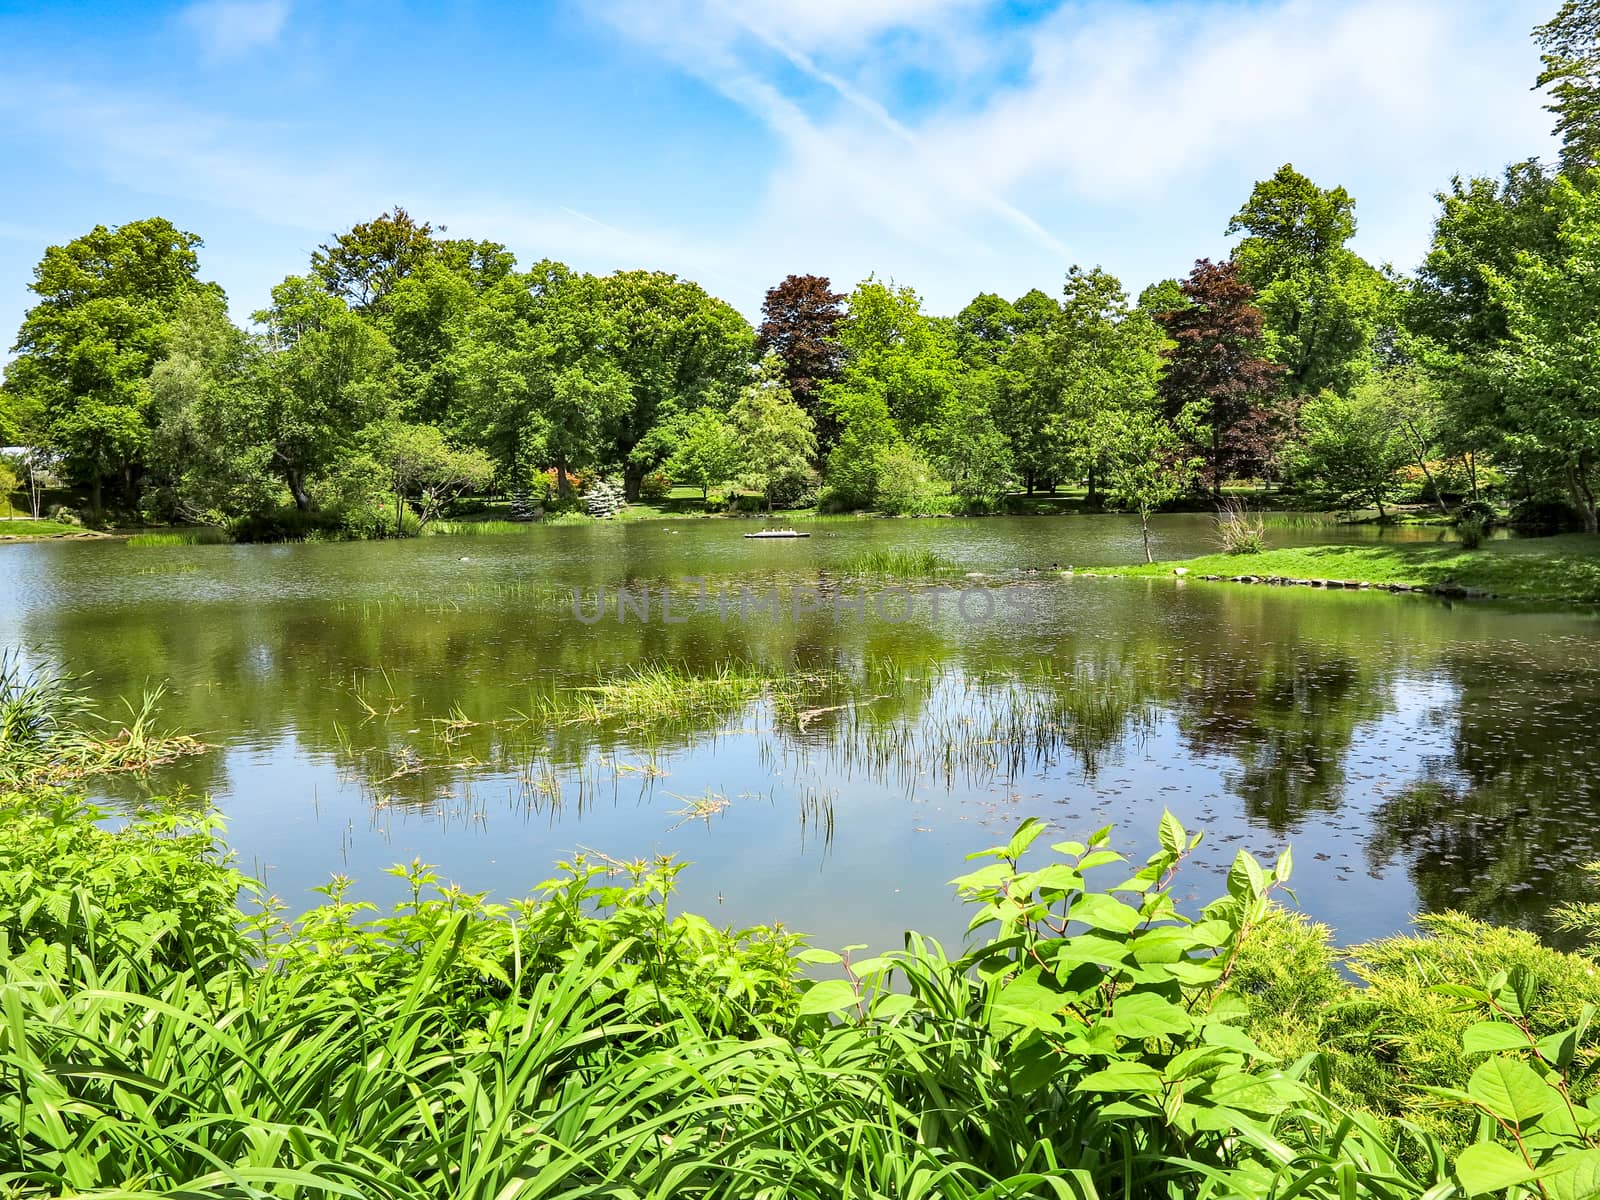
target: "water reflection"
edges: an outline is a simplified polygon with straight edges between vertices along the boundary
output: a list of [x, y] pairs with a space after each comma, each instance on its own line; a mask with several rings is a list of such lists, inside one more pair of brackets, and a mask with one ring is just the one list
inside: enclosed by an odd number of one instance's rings
[[[1583, 863], [1600, 857], [1592, 822], [1600, 674], [1595, 621], [1588, 615], [1449, 606], [1419, 597], [1046, 577], [1026, 570], [1044, 561], [1107, 561], [1139, 554], [1137, 523], [1104, 521], [871, 522], [824, 528], [800, 545], [748, 544], [724, 524], [540, 531], [523, 537], [431, 540], [400, 545], [135, 549], [104, 545], [13, 547], [0, 556], [7, 640], [86, 672], [103, 698], [171, 681], [165, 720], [220, 745], [143, 785], [216, 794], [246, 866], [266, 864], [276, 890], [295, 902], [332, 870], [350, 870], [376, 895], [387, 863], [420, 854], [472, 888], [519, 893], [543, 877], [551, 859], [585, 845], [619, 856], [673, 849], [698, 861], [685, 900], [736, 922], [785, 918], [827, 940], [892, 939], [908, 924], [955, 938], [960, 922], [944, 885], [964, 853], [998, 839], [1021, 815], [1042, 815], [1075, 835], [1109, 822], [1125, 827], [1137, 852], [1164, 804], [1210, 834], [1202, 868], [1220, 873], [1235, 850], [1297, 843], [1302, 903], [1350, 939], [1393, 931], [1419, 909], [1453, 908], [1544, 929], [1553, 903], [1584, 894]], [[811, 615], [738, 623], [702, 613], [681, 624], [574, 621], [568, 590], [705, 575], [734, 583], [826, 585], [849, 554], [885, 544], [934, 547], [1030, 605], [996, 606], [994, 620], [965, 620], [951, 609], [902, 624]], [[592, 689], [646, 667], [704, 682], [684, 697], [615, 701]], [[1169, 554], [1203, 551], [1203, 526], [1181, 517], [1160, 528]], [[1334, 526], [1279, 527], [1278, 541], [1327, 540]]]

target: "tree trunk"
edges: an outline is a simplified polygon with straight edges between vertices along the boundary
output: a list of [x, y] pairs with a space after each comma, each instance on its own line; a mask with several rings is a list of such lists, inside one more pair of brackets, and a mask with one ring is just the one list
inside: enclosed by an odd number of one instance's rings
[[103, 502], [102, 481], [100, 473], [97, 469], [92, 477], [91, 490], [91, 509], [97, 519], [103, 511]]
[[1573, 495], [1582, 516], [1584, 532], [1590, 534], [1600, 533], [1600, 516], [1597, 512], [1596, 498], [1589, 479], [1590, 467], [1590, 454], [1586, 451], [1580, 453], [1576, 464], [1568, 463], [1568, 476]]
[[309, 512], [312, 506], [305, 488], [302, 474], [299, 470], [291, 469], [286, 474], [286, 481], [291, 492], [297, 510], [301, 512]]
[[1476, 466], [1475, 455], [1469, 453], [1463, 456], [1468, 470], [1469, 483], [1472, 499], [1477, 502], [1480, 498], [1480, 494]]
[[627, 462], [624, 467], [624, 498], [627, 503], [635, 503], [639, 500], [644, 472], [642, 468]]
[[1092, 508], [1100, 506], [1097, 487], [1097, 475], [1095, 466], [1091, 464], [1087, 471], [1087, 484], [1086, 505]]
[[571, 496], [573, 491], [568, 474], [566, 460], [557, 460], [556, 468], [557, 478], [557, 502], [564, 501]]
[[1141, 508], [1140, 511], [1142, 535], [1147, 564], [1154, 562], [1150, 543], [1149, 518], [1149, 508]]

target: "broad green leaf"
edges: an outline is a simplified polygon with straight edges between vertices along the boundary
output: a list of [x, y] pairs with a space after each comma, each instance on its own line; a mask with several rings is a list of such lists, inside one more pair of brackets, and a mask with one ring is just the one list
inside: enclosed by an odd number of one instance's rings
[[858, 1001], [856, 991], [849, 982], [844, 980], [824, 980], [814, 984], [801, 996], [797, 1010], [800, 1015], [812, 1015], [838, 1012], [855, 1007]]
[[1560, 1155], [1541, 1171], [1540, 1178], [1551, 1200], [1591, 1200], [1600, 1195], [1600, 1149], [1591, 1149]]
[[1006, 984], [996, 996], [992, 1012], [992, 1024], [1005, 1028], [1057, 1029], [1061, 1023], [1058, 1013], [1067, 1000], [1063, 995], [1042, 985], [1035, 974], [1018, 976]]
[[1186, 830], [1170, 810], [1164, 809], [1158, 827], [1159, 842], [1163, 850], [1174, 856], [1180, 855], [1184, 851], [1187, 838]]
[[1102, 893], [1088, 893], [1078, 898], [1070, 907], [1069, 916], [1071, 920], [1086, 924], [1090, 927], [1115, 933], [1129, 933], [1138, 926], [1142, 919], [1136, 909]]
[[1030, 817], [1024, 821], [1011, 838], [1006, 850], [1007, 857], [1014, 860], [1021, 857], [1027, 850], [1046, 830], [1045, 824], [1037, 818]]
[[1182, 1008], [1150, 992], [1136, 992], [1117, 997], [1113, 1003], [1110, 1020], [1115, 1031], [1121, 1036], [1137, 1039], [1163, 1036], [1187, 1032], [1193, 1027], [1192, 1019]]
[[1462, 1038], [1463, 1049], [1466, 1053], [1512, 1051], [1528, 1048], [1528, 1040], [1520, 1028], [1505, 1022], [1495, 1021], [1486, 1021], [1469, 1026], [1464, 1032]]
[[1497, 1143], [1491, 1142], [1480, 1142], [1466, 1148], [1455, 1160], [1455, 1173], [1462, 1188], [1470, 1195], [1500, 1191], [1531, 1180], [1536, 1173], [1520, 1155]]
[[1162, 1091], [1162, 1080], [1158, 1072], [1145, 1064], [1125, 1061], [1112, 1062], [1103, 1070], [1089, 1074], [1077, 1084], [1077, 1091], [1126, 1092], [1151, 1095], [1160, 1095]]
[[1501, 1118], [1517, 1124], [1537, 1118], [1561, 1102], [1556, 1092], [1527, 1064], [1517, 1059], [1500, 1056], [1487, 1060], [1472, 1073], [1467, 1089], [1473, 1099]]
[[1266, 883], [1265, 876], [1258, 862], [1246, 851], [1240, 850], [1237, 855], [1227, 877], [1227, 885], [1230, 895], [1242, 899], [1250, 899], [1260, 896], [1265, 889]]
[[808, 948], [802, 950], [795, 955], [796, 960], [807, 965], [829, 965], [840, 964], [843, 960], [841, 956], [833, 951], [817, 948]]

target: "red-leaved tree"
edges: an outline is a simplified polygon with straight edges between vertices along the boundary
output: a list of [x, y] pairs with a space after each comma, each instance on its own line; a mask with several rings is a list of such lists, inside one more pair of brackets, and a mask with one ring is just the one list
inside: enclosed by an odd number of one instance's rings
[[832, 428], [818, 408], [817, 393], [820, 386], [836, 377], [842, 363], [842, 350], [834, 336], [844, 317], [845, 294], [833, 293], [829, 278], [812, 275], [790, 275], [766, 293], [762, 309], [763, 319], [757, 331], [757, 346], [759, 353], [775, 352], [784, 363], [783, 373], [793, 399], [812, 417], [823, 445], [832, 442]]
[[1205, 433], [1193, 449], [1204, 461], [1202, 478], [1214, 496], [1220, 497], [1223, 482], [1228, 478], [1261, 475], [1271, 457], [1276, 438], [1273, 405], [1283, 368], [1264, 357], [1263, 314], [1254, 305], [1255, 292], [1241, 277], [1236, 263], [1201, 259], [1181, 288], [1186, 304], [1155, 316], [1174, 345], [1168, 352], [1161, 388], [1166, 415], [1182, 428], [1191, 423], [1182, 419], [1191, 404], [1206, 404]]

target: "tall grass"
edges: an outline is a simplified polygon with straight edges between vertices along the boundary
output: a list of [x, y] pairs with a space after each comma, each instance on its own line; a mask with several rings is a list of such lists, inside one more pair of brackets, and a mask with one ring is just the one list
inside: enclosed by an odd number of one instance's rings
[[427, 536], [480, 536], [524, 533], [536, 527], [536, 523], [504, 520], [459, 521], [454, 520], [435, 520], [422, 527], [422, 535]]
[[959, 569], [959, 564], [928, 549], [914, 549], [894, 550], [875, 549], [856, 554], [845, 560], [838, 569], [841, 574], [854, 577], [870, 577], [917, 578], [951, 573]]
[[1266, 547], [1266, 528], [1264, 518], [1258, 513], [1253, 513], [1242, 499], [1230, 498], [1220, 506], [1214, 519], [1214, 529], [1218, 544], [1224, 553], [1231, 555], [1245, 555], [1262, 553]]
[[201, 545], [231, 544], [233, 540], [227, 531], [216, 527], [198, 527], [189, 529], [134, 534], [127, 539], [127, 545], [134, 547], [159, 547]]

